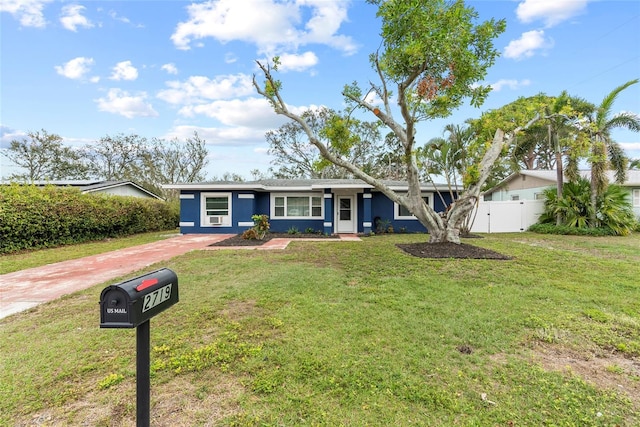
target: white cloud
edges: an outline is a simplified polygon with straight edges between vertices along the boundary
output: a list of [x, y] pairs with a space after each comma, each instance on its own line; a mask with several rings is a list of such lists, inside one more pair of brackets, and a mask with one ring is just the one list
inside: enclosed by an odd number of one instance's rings
[[186, 104], [204, 102], [211, 100], [224, 99], [249, 95], [254, 93], [251, 76], [243, 74], [227, 75], [218, 76], [212, 79], [202, 76], [191, 76], [188, 80], [183, 82], [177, 81], [170, 81], [165, 83], [169, 88], [159, 92], [157, 97], [171, 104]]
[[233, 53], [226, 53], [224, 59], [225, 63], [229, 64], [237, 62], [237, 58], [238, 59]]
[[60, 18], [60, 22], [62, 23], [63, 27], [71, 31], [76, 32], [78, 27], [91, 28], [95, 25], [88, 19], [81, 14], [86, 8], [80, 5], [67, 5], [62, 8], [62, 15]]
[[131, 23], [130, 19], [126, 17], [120, 16], [113, 10], [110, 10], [108, 14], [113, 19], [124, 23], [129, 24]]
[[189, 125], [181, 125], [175, 127], [162, 138], [169, 140], [176, 138], [182, 140], [193, 137], [194, 132], [198, 133], [199, 137], [206, 141], [207, 144], [218, 146], [229, 146], [250, 145], [258, 143], [264, 143], [264, 138], [265, 130], [246, 127], [201, 127]]
[[262, 98], [250, 98], [242, 100], [237, 99], [229, 100], [218, 100], [207, 104], [189, 105], [180, 109], [179, 114], [189, 118], [195, 115], [202, 115], [213, 118], [228, 126], [241, 127], [249, 127], [261, 129], [266, 129], [275, 128], [279, 126], [284, 122], [284, 118], [276, 115], [268, 101]]
[[308, 51], [300, 55], [296, 54], [284, 54], [280, 55], [280, 65], [279, 70], [283, 72], [290, 71], [303, 71], [311, 67], [315, 66], [318, 62], [318, 57], [312, 51]]
[[94, 58], [78, 57], [69, 61], [61, 66], [56, 66], [54, 67], [58, 74], [70, 79], [81, 79], [90, 71], [90, 67], [94, 64]]
[[[250, 1], [224, 0], [210, 0], [204, 3], [192, 4], [186, 7], [190, 19], [179, 23], [171, 37], [177, 48], [188, 50], [193, 41], [209, 37], [213, 38], [222, 43], [238, 40], [256, 44], [260, 53], [281, 51], [312, 43], [325, 44], [343, 51], [348, 54], [354, 53], [357, 47], [350, 37], [337, 34], [340, 26], [347, 18], [347, 9], [348, 3], [340, 0], [305, 0], [284, 3], [273, 0], [254, 0]], [[307, 22], [301, 26], [302, 16], [311, 16]]]
[[553, 45], [553, 41], [549, 39], [545, 39], [544, 30], [532, 30], [522, 34], [520, 39], [511, 41], [505, 48], [504, 55], [506, 58], [517, 59], [521, 59], [525, 57], [530, 57], [534, 55], [535, 51], [545, 49], [550, 49]]
[[46, 25], [46, 20], [43, 13], [43, 10], [46, 4], [51, 2], [54, 0], [2, 0], [0, 3], [0, 12], [9, 12], [14, 18], [19, 20], [20, 24], [25, 27], [29, 27], [44, 28]]
[[132, 66], [131, 61], [123, 61], [118, 63], [114, 66], [112, 74], [109, 79], [116, 80], [136, 80], [138, 76], [138, 72], [136, 68]]
[[136, 95], [131, 95], [126, 91], [115, 88], [110, 90], [105, 98], [100, 98], [95, 100], [98, 105], [98, 110], [115, 114], [119, 114], [127, 118], [142, 117], [157, 117], [159, 114], [153, 109], [152, 105], [146, 102], [147, 95], [144, 91]]
[[168, 63], [161, 66], [161, 69], [165, 71], [169, 74], [173, 74], [174, 75], [178, 74], [178, 70], [174, 63]]
[[538, 20], [542, 20], [547, 27], [551, 27], [569, 19], [583, 12], [589, 0], [523, 0], [518, 6], [516, 10], [516, 14], [519, 20], [524, 23], [529, 23]]
[[640, 151], [640, 142], [630, 142], [628, 143], [619, 143], [620, 146], [624, 149], [630, 151]]
[[530, 80], [526, 79], [520, 81], [515, 79], [501, 79], [496, 82], [491, 84], [492, 89], [497, 92], [501, 90], [505, 87], [507, 87], [512, 90], [518, 89], [522, 87], [528, 86], [531, 84]]

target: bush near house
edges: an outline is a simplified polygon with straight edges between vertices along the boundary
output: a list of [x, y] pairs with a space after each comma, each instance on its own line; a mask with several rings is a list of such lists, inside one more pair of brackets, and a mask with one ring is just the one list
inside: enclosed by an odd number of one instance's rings
[[8, 253], [28, 249], [50, 247], [146, 232], [173, 229], [177, 227], [179, 219], [179, 209], [177, 205], [155, 200], [118, 196], [83, 194], [78, 189], [53, 187], [55, 186], [40, 187], [14, 184], [7, 186], [0, 186], [0, 253]]

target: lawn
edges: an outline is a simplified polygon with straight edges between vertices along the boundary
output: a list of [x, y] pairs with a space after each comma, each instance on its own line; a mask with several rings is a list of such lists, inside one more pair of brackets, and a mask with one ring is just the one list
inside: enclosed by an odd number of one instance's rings
[[[397, 234], [364, 238], [362, 242], [292, 242], [286, 251], [227, 250], [193, 252], [159, 265], [173, 269], [179, 276], [180, 302], [151, 321], [152, 426], [412, 425], [429, 426], [631, 426], [640, 424], [640, 236], [598, 238], [524, 234], [492, 234], [465, 242], [512, 256], [512, 260], [464, 260], [416, 258], [403, 252], [395, 245], [423, 241], [426, 236]], [[0, 321], [0, 425], [66, 425], [130, 426], [135, 423], [135, 330], [98, 328], [100, 285]]]

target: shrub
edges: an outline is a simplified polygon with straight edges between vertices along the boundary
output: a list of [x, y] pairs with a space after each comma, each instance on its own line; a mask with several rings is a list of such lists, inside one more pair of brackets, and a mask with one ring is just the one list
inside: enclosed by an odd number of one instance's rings
[[242, 237], [243, 239], [252, 240], [260, 240], [264, 239], [270, 228], [270, 225], [268, 221], [268, 216], [264, 214], [255, 214], [251, 216], [255, 226], [243, 232]]
[[155, 200], [118, 196], [90, 194], [83, 194], [77, 189], [50, 186], [44, 187], [13, 184], [0, 187], [0, 254], [23, 250], [58, 246], [152, 231], [175, 229], [179, 221], [179, 205]]
[[[574, 182], [568, 182], [563, 185], [563, 197], [558, 200], [555, 186], [544, 190], [545, 202], [545, 210], [537, 222], [545, 225], [556, 224], [556, 216], [560, 215], [563, 227], [555, 227], [553, 234], [607, 235], [626, 235], [632, 232], [637, 226], [637, 221], [627, 197], [627, 192], [621, 187], [617, 185], [609, 185], [605, 191], [597, 200], [596, 222], [591, 224], [592, 211], [590, 200], [590, 184], [588, 180], [581, 178]], [[575, 231], [570, 229], [585, 229], [589, 230], [604, 229], [603, 233], [588, 231]], [[532, 231], [549, 229], [531, 227]], [[563, 230], [568, 232], [559, 232]]]
[[528, 231], [535, 232], [541, 234], [571, 235], [592, 236], [596, 237], [605, 236], [610, 236], [616, 234], [612, 229], [608, 228], [579, 227], [575, 227], [563, 225], [558, 226], [554, 224], [542, 224], [538, 223], [529, 227]]

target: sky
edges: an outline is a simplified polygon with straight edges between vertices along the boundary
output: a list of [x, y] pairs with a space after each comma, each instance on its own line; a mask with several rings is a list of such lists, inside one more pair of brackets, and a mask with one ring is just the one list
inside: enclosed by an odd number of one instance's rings
[[[256, 93], [251, 83], [254, 74], [260, 77], [256, 62], [279, 56], [283, 98], [294, 112], [323, 105], [340, 111], [346, 106], [340, 92], [344, 85], [356, 81], [364, 86], [377, 79], [367, 59], [380, 45], [380, 26], [375, 7], [362, 0], [236, 0], [186, 1], [158, 0], [100, 1], [0, 0], [0, 149], [7, 149], [11, 140], [24, 138], [27, 132], [43, 130], [61, 136], [66, 144], [78, 148], [107, 136], [136, 134], [148, 138], [187, 139], [195, 132], [206, 141], [209, 152], [208, 178], [221, 177], [226, 171], [251, 179], [250, 170], [267, 171], [271, 164], [265, 134], [287, 122], [272, 111], [268, 103]], [[563, 90], [597, 104], [618, 85], [640, 77], [640, 0], [574, 0], [467, 1], [478, 12], [480, 20], [506, 19], [507, 30], [494, 42], [500, 56], [483, 81], [494, 89], [481, 108], [463, 106], [447, 118], [424, 123], [417, 132], [419, 142], [441, 136], [445, 125], [479, 117], [483, 111], [498, 108], [520, 97], [544, 93], [553, 97]], [[640, 113], [640, 82], [620, 94], [612, 110]], [[631, 158], [640, 158], [640, 134], [618, 129], [611, 134]], [[0, 156], [0, 177], [17, 171], [5, 156]]]

